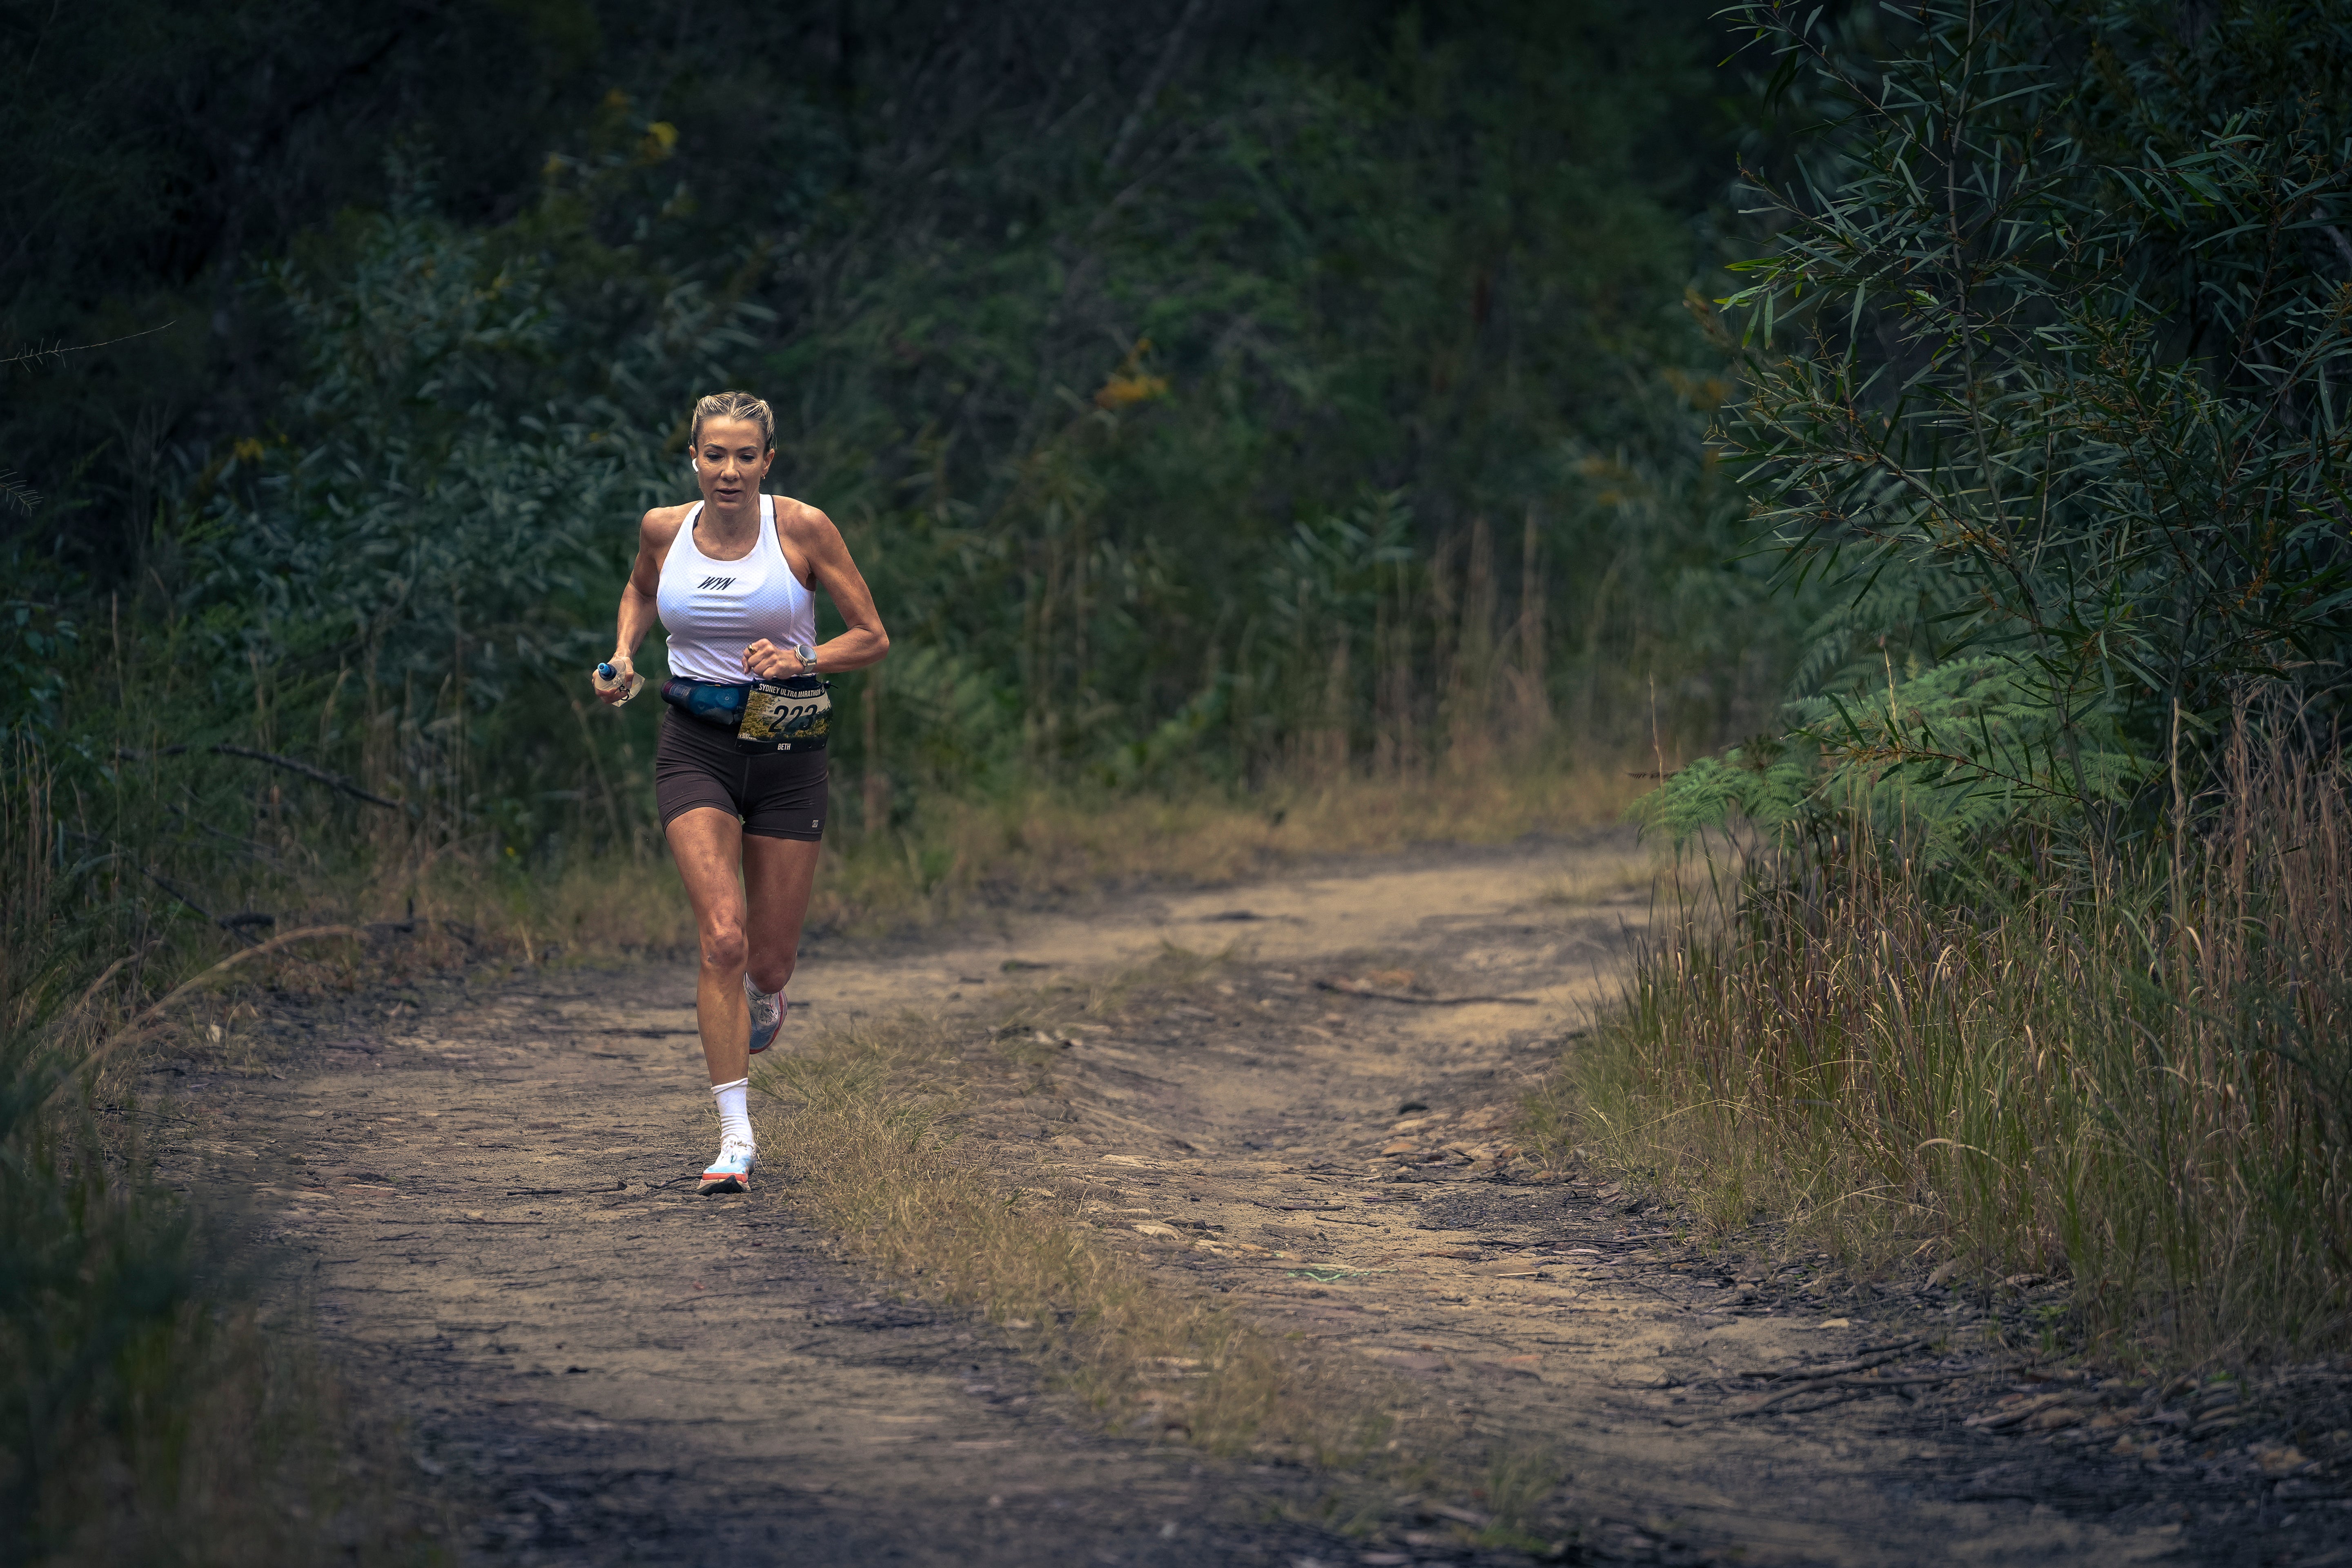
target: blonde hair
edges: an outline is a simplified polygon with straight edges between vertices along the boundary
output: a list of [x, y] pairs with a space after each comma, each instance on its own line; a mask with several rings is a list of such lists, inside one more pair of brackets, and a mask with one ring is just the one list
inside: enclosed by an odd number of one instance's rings
[[700, 428], [708, 418], [744, 419], [754, 423], [761, 432], [763, 448], [773, 447], [773, 421], [772, 412], [766, 402], [746, 392], [730, 391], [704, 396], [698, 401], [693, 412], [690, 444], [698, 447]]

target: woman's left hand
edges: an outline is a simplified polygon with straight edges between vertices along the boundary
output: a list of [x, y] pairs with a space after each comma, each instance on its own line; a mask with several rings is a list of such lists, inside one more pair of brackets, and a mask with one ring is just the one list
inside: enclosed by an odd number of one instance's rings
[[747, 672], [759, 679], [783, 679], [800, 676], [803, 671], [799, 654], [791, 648], [779, 647], [764, 637], [747, 647], [742, 654], [743, 667]]

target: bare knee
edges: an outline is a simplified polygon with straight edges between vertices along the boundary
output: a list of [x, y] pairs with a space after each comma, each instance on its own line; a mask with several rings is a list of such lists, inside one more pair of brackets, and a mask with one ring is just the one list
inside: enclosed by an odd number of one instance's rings
[[772, 993], [781, 991], [785, 987], [796, 967], [796, 952], [786, 952], [782, 953], [753, 953], [749, 960], [747, 973], [755, 985], [763, 992]]
[[748, 956], [748, 943], [740, 926], [728, 925], [707, 929], [700, 937], [701, 963], [705, 969], [729, 973], [740, 973], [745, 969]]

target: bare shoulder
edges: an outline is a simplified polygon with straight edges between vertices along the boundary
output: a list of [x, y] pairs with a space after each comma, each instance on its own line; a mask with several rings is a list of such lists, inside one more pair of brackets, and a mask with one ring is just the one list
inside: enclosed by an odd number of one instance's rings
[[839, 542], [839, 531], [824, 511], [797, 499], [780, 495], [775, 498], [775, 510], [780, 529], [795, 543], [809, 548]]
[[675, 538], [691, 510], [691, 503], [653, 508], [644, 514], [641, 523], [641, 541], [658, 549], [667, 547]]

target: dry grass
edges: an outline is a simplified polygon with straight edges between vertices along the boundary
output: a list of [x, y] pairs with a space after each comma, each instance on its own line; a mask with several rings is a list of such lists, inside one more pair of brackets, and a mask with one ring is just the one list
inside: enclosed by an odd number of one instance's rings
[[[1475, 843], [1576, 830], [1618, 820], [1634, 790], [1620, 769], [1575, 773], [1496, 771], [1404, 785], [1351, 778], [1318, 786], [1271, 786], [1252, 798], [1087, 795], [1035, 790], [997, 799], [933, 799], [903, 831], [827, 842], [809, 915], [810, 928], [866, 935], [940, 925], [991, 906], [1088, 896], [1138, 882], [1205, 887], [1257, 876], [1315, 855], [1390, 852], [1429, 842]], [[358, 975], [488, 959], [527, 963], [690, 952], [695, 938], [691, 913], [666, 849], [649, 840], [614, 842], [594, 853], [541, 861], [432, 840], [388, 822], [378, 826], [364, 855], [339, 870], [315, 861], [295, 875], [248, 875], [214, 901], [270, 911], [278, 929], [345, 921], [373, 924], [378, 941], [366, 955], [293, 954], [287, 974], [325, 986], [348, 984]], [[167, 973], [235, 950], [223, 937], [184, 931], [185, 949], [159, 955]]]
[[1597, 767], [1579, 772], [1500, 769], [1405, 782], [1347, 776], [1327, 784], [1274, 784], [1246, 797], [1204, 795], [1174, 799], [1146, 795], [1083, 795], [1036, 790], [993, 801], [943, 798], [926, 803], [911, 830], [860, 841], [827, 857], [811, 919], [856, 932], [933, 924], [989, 903], [1087, 895], [1143, 881], [1208, 886], [1258, 876], [1310, 856], [1395, 851], [1423, 843], [1486, 843], [1616, 822], [1636, 791], [1621, 768]]
[[[0, 1561], [30, 1563], [131, 1563], [173, 1564], [429, 1563], [453, 1558], [452, 1539], [436, 1501], [416, 1495], [391, 1430], [360, 1409], [303, 1337], [276, 1331], [258, 1317], [259, 1290], [228, 1247], [234, 1217], [204, 1215], [157, 1178], [152, 1164], [166, 1130], [183, 1123], [141, 1096], [143, 1034], [125, 1029], [151, 999], [218, 953], [218, 935], [154, 931], [89, 893], [60, 847], [75, 839], [58, 821], [39, 755], [20, 749], [0, 784]], [[354, 963], [350, 942], [293, 960], [330, 970]]]
[[[997, 799], [932, 799], [903, 831], [827, 843], [809, 915], [810, 928], [867, 935], [946, 924], [985, 907], [1092, 895], [1138, 882], [1204, 887], [1258, 876], [1316, 855], [1390, 852], [1429, 842], [1475, 843], [1572, 831], [1619, 820], [1634, 789], [1621, 769], [1575, 773], [1496, 771], [1403, 784], [1349, 778], [1319, 786], [1275, 785], [1250, 798], [1087, 795], [1037, 790]], [[691, 914], [666, 850], [649, 843], [618, 844], [598, 854], [542, 864], [382, 836], [365, 868], [244, 895], [278, 913], [279, 927], [351, 918], [390, 927], [415, 921], [405, 958], [381, 948], [373, 961], [424, 964], [474, 956], [530, 963], [689, 951], [694, 940]]]
[[1727, 1233], [1770, 1214], [1863, 1264], [1948, 1259], [1967, 1278], [2046, 1275], [2070, 1281], [2074, 1326], [2114, 1355], [2189, 1362], [2336, 1352], [2352, 1342], [2352, 800], [2342, 764], [2260, 752], [2242, 732], [2221, 785], [2174, 837], [2124, 857], [2037, 848], [2009, 896], [1960, 896], [1895, 854], [1839, 839], [1747, 883], [1729, 921], [1689, 918], [1645, 954], [1625, 1008], [1572, 1052], [1532, 1110], [1556, 1152], [1575, 1147], [1645, 1177]]
[[799, 1053], [754, 1078], [767, 1098], [755, 1115], [766, 1147], [788, 1151], [789, 1201], [830, 1229], [849, 1253], [934, 1303], [977, 1310], [1044, 1363], [1060, 1383], [1118, 1429], [1178, 1437], [1218, 1454], [1279, 1458], [1328, 1469], [1360, 1465], [1387, 1436], [1388, 1419], [1366, 1385], [1330, 1375], [1295, 1344], [1255, 1329], [1229, 1310], [1165, 1289], [1140, 1261], [1107, 1244], [1089, 1222], [1086, 1184], [1053, 1180], [1016, 1155], [990, 1156], [959, 1141], [953, 1128], [968, 1086], [982, 1075], [1029, 1078], [1044, 1062], [1025, 1043], [1039, 1030], [1114, 1010], [1133, 984], [1166, 982], [1203, 961], [1175, 954], [1158, 971], [1095, 989], [1035, 994], [983, 1025], [968, 1018], [915, 1016], [818, 1031]]

